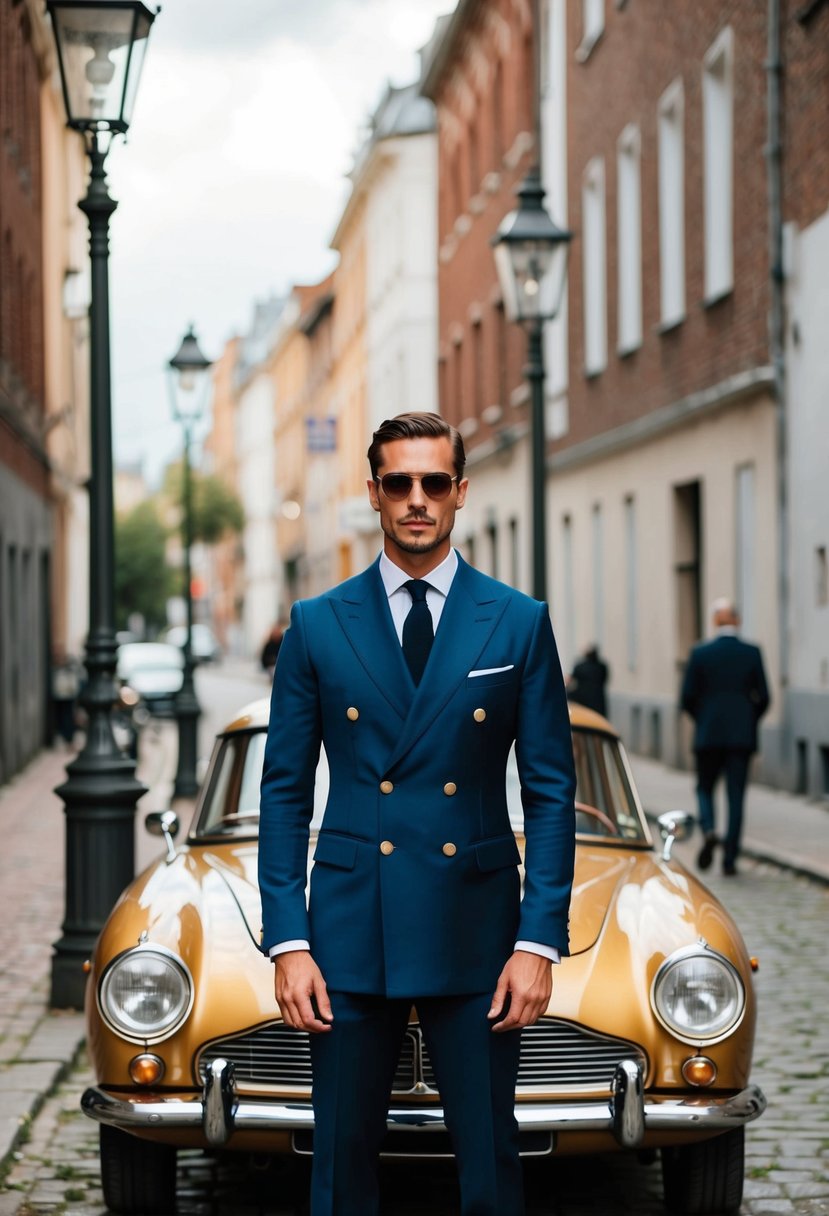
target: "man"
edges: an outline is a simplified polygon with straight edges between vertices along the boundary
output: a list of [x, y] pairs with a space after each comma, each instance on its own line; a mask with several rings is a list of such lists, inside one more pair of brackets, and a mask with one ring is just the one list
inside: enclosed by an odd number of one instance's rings
[[600, 658], [598, 646], [592, 645], [586, 649], [582, 657], [574, 666], [567, 688], [567, 693], [570, 700], [583, 705], [606, 717], [607, 716], [606, 687], [609, 676], [608, 665]]
[[[383, 553], [369, 569], [319, 598], [295, 604], [277, 664], [262, 786], [260, 844], [263, 948], [275, 961], [275, 993], [285, 1022], [310, 1032], [315, 1123], [311, 1216], [374, 1216], [379, 1211], [376, 1168], [397, 1058], [413, 1002], [425, 1035], [458, 1163], [463, 1216], [519, 1216], [524, 1211], [514, 1101], [521, 1028], [539, 1019], [551, 997], [551, 962], [566, 952], [574, 847], [574, 769], [563, 679], [546, 607], [468, 567], [449, 544], [455, 516], [467, 498], [461, 436], [435, 414], [411, 412], [382, 423], [369, 450], [369, 498], [385, 535]], [[522, 787], [526, 836], [525, 891], [520, 900], [518, 853], [506, 810], [505, 766], [514, 739]], [[314, 857], [309, 908], [305, 911], [306, 857], [315, 770], [321, 743], [330, 767], [330, 791]]]
[[718, 840], [715, 830], [714, 789], [721, 774], [725, 777], [728, 808], [728, 828], [724, 844], [723, 873], [727, 876], [736, 876], [743, 817], [743, 807], [750, 757], [757, 749], [757, 724], [769, 706], [769, 696], [760, 648], [742, 641], [737, 635], [741, 618], [731, 600], [718, 598], [712, 606], [712, 618], [717, 637], [693, 648], [687, 664], [681, 694], [681, 706], [695, 721], [694, 747], [698, 782], [697, 787], [700, 825], [705, 838], [696, 863], [702, 871], [710, 867]]

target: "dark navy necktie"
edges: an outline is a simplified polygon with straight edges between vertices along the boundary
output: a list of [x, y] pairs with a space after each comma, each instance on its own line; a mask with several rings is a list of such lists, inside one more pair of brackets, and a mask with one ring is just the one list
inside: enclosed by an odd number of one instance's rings
[[430, 584], [422, 580], [409, 580], [404, 585], [411, 595], [412, 606], [404, 621], [402, 636], [402, 647], [406, 661], [415, 684], [419, 684], [431, 650], [434, 638], [432, 618], [425, 597]]

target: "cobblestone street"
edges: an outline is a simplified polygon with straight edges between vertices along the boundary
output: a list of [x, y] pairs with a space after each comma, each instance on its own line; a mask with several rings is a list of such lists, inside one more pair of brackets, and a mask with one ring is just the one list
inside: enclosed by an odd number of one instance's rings
[[[829, 995], [824, 943], [829, 901], [828, 889], [763, 864], [746, 863], [736, 881], [713, 876], [709, 883], [736, 916], [751, 953], [759, 956], [760, 1015], [753, 1076], [769, 1098], [768, 1112], [748, 1129], [744, 1216], [819, 1216], [829, 1212], [829, 1055], [825, 1016]], [[98, 1178], [97, 1129], [78, 1110], [79, 1094], [91, 1078], [83, 1062], [45, 1105], [6, 1180], [6, 1192], [0, 1198], [0, 1216], [99, 1216], [104, 1210]], [[618, 1216], [632, 1212], [646, 1216], [662, 1211], [659, 1163], [644, 1166], [623, 1158], [604, 1157], [599, 1164], [584, 1158], [533, 1164], [527, 1167], [528, 1216]], [[256, 1169], [247, 1158], [215, 1163], [198, 1154], [180, 1154], [179, 1216], [287, 1216], [305, 1211], [307, 1176], [303, 1163], [276, 1161]], [[452, 1164], [386, 1165], [383, 1174], [387, 1216], [452, 1216], [457, 1211]]]

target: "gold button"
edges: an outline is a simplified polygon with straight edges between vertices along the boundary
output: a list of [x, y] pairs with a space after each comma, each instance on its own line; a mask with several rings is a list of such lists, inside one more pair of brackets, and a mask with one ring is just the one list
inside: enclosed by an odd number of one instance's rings
[[384, 794], [389, 794], [393, 791], [394, 787], [392, 782], [388, 780], [383, 780], [380, 784], [380, 791]]
[[476, 722], [483, 722], [486, 718], [486, 713], [485, 709], [481, 708], [476, 708], [473, 713], [473, 717]]
[[457, 846], [451, 842], [447, 842], [442, 847], [442, 853], [448, 857], [451, 857], [455, 855], [457, 851]]
[[394, 849], [394, 845], [389, 840], [383, 840], [380, 845], [380, 850], [383, 855], [387, 856], [393, 853]]
[[347, 709], [347, 718], [351, 721], [356, 721], [359, 717], [359, 710], [355, 707], [352, 706]]
[[453, 782], [448, 782], [443, 786], [443, 791], [445, 795], [450, 796], [454, 795], [457, 791], [457, 785]]

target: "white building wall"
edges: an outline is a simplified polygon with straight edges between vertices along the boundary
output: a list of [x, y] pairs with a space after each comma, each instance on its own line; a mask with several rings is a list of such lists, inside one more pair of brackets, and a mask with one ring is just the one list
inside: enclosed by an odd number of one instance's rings
[[376, 171], [368, 187], [366, 219], [367, 341], [368, 424], [371, 431], [385, 418], [407, 410], [437, 410], [437, 146], [434, 132], [386, 139], [375, 149]]
[[829, 210], [805, 231], [788, 230], [787, 285], [787, 404], [789, 435], [788, 480], [790, 499], [790, 617], [789, 621], [790, 705], [797, 788], [803, 792], [826, 797], [829, 792], [829, 607], [825, 574], [829, 539], [829, 494], [827, 490], [827, 452], [829, 448], [829, 345], [825, 339], [829, 312]]
[[269, 376], [256, 372], [240, 394], [237, 419], [238, 484], [246, 521], [243, 535], [244, 565], [243, 642], [246, 654], [255, 655], [278, 615], [281, 591], [276, 529], [276, 474], [273, 438], [274, 422], [274, 386]]
[[[601, 508], [604, 556], [602, 617], [604, 630], [603, 650], [611, 668], [610, 694], [614, 720], [634, 747], [638, 744], [629, 717], [637, 705], [644, 715], [659, 715], [664, 760], [682, 761], [685, 743], [678, 732], [676, 706], [681, 670], [687, 655], [679, 642], [674, 489], [698, 480], [701, 484], [701, 594], [704, 618], [713, 597], [736, 595], [737, 468], [752, 463], [756, 481], [755, 538], [756, 602], [751, 606], [755, 640], [762, 646], [772, 688], [778, 685], [776, 581], [775, 442], [774, 410], [769, 398], [762, 395], [724, 408], [634, 446], [609, 450], [605, 457], [578, 464], [566, 453], [555, 462], [548, 490], [548, 529], [553, 606], [567, 601], [565, 558], [560, 541], [565, 515], [571, 518], [575, 637], [561, 637], [567, 662], [594, 640], [595, 568], [591, 540], [595, 508]], [[629, 588], [632, 520], [634, 528], [636, 589]], [[766, 723], [773, 726], [780, 708], [777, 697]], [[647, 751], [648, 731], [638, 742]], [[636, 620], [629, 620], [629, 605], [634, 605]]]

